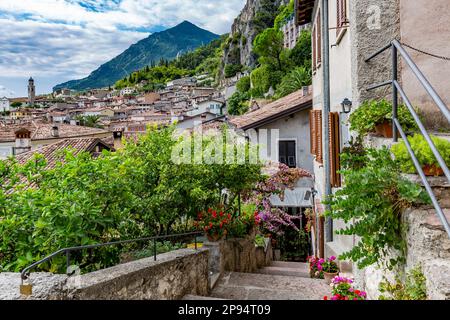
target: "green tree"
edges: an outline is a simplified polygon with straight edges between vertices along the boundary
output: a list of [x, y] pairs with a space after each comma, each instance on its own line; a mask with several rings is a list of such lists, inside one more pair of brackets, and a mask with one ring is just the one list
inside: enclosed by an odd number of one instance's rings
[[286, 66], [285, 61], [284, 37], [282, 32], [280, 30], [273, 28], [268, 28], [256, 37], [254, 41], [254, 52], [260, 56], [259, 60], [261, 64], [267, 64], [271, 66], [274, 70], [284, 70]]
[[311, 75], [309, 69], [302, 67], [297, 67], [283, 78], [281, 83], [278, 87], [276, 93], [276, 98], [280, 98], [290, 94], [300, 89], [304, 86], [308, 86], [311, 85], [312, 81]]
[[11, 105], [12, 108], [17, 108], [22, 106], [22, 103], [20, 102], [13, 102]]
[[239, 91], [237, 91], [228, 99], [227, 104], [227, 109], [229, 114], [232, 115], [241, 115], [247, 112], [249, 108], [248, 102], [249, 96], [247, 93], [243, 93]]

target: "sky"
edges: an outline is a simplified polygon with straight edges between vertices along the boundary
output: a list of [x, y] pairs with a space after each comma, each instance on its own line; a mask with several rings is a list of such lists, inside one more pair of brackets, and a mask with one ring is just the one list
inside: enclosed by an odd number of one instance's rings
[[70, 80], [84, 78], [101, 65], [118, 55], [131, 45], [153, 33], [172, 27], [186, 20], [217, 34], [229, 33], [232, 22], [243, 7], [247, 0], [74, 0], [0, 0], [0, 96], [15, 97], [26, 96], [29, 76], [34, 77], [38, 94], [50, 93], [54, 85]]

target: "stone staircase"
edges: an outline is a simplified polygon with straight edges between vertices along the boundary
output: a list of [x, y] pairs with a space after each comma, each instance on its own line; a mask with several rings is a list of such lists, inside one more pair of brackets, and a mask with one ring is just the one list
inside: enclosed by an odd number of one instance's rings
[[228, 272], [222, 275], [214, 288], [213, 288], [209, 297], [204, 297], [189, 295], [184, 297], [184, 300], [215, 300], [219, 299], [244, 300], [322, 300], [324, 295], [330, 295], [330, 287], [322, 280], [309, 278], [309, 264], [301, 263], [274, 261], [272, 265], [258, 270], [258, 273], [250, 273]]

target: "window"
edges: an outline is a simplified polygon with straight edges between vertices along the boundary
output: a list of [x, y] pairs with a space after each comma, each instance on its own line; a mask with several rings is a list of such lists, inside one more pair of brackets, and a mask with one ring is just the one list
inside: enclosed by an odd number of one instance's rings
[[322, 150], [322, 110], [312, 110], [310, 113], [310, 134], [311, 154], [315, 156], [318, 163], [323, 163]]
[[294, 141], [280, 141], [279, 144], [279, 162], [284, 164], [290, 167], [291, 168], [295, 168], [297, 167], [296, 154], [296, 142]]
[[348, 21], [347, 20], [346, 0], [336, 0], [337, 23], [336, 35], [338, 40], [337, 42], [338, 42], [341, 36], [342, 34], [343, 36], [345, 29], [346, 31], [345, 25], [346, 25]]
[[321, 33], [321, 17], [320, 10], [317, 15], [316, 20], [312, 29], [312, 58], [313, 70], [315, 70], [319, 67], [320, 67], [322, 50]]

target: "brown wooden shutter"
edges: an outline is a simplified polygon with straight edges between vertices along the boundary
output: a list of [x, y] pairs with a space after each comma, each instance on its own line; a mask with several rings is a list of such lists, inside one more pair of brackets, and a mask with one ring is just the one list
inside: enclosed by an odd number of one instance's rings
[[341, 178], [338, 172], [340, 169], [340, 135], [339, 114], [336, 112], [334, 112], [329, 114], [329, 136], [330, 158], [330, 182], [332, 187], [336, 188], [341, 187]]
[[338, 37], [342, 31], [347, 19], [346, 18], [347, 14], [346, 13], [346, 0], [337, 0], [336, 6], [337, 10], [337, 27], [336, 32]]
[[310, 146], [311, 154], [315, 156], [316, 156], [317, 152], [316, 149], [317, 141], [316, 143], [317, 138], [316, 133], [316, 122], [315, 118], [316, 116], [316, 112], [317, 111], [313, 110], [309, 112], [310, 134]]
[[321, 62], [322, 47], [321, 34], [321, 15], [319, 10], [317, 17], [317, 61], [319, 65]]
[[312, 36], [312, 64], [313, 70], [316, 70], [316, 65], [317, 67], [316, 60], [316, 29], [317, 28], [313, 27]]
[[322, 142], [323, 144], [322, 133], [322, 112], [321, 110], [317, 110], [316, 121], [316, 126], [317, 132], [316, 137], [317, 135], [316, 144], [316, 161], [322, 164], [323, 164], [323, 147]]

